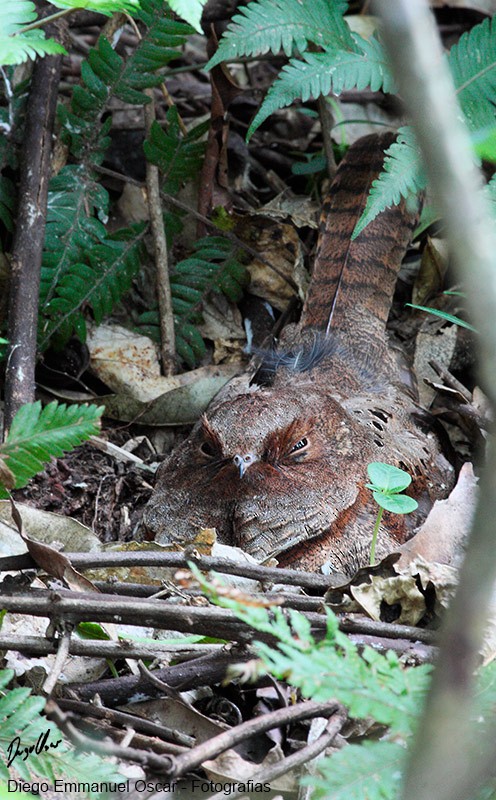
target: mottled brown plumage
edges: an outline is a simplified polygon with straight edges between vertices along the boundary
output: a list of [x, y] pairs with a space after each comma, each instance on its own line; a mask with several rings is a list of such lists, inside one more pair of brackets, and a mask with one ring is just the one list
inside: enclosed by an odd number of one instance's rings
[[352, 146], [337, 173], [323, 214], [318, 248], [311, 283], [300, 323], [284, 332], [280, 348], [285, 355], [272, 359], [275, 369], [270, 386], [249, 385], [249, 379], [229, 387], [219, 395], [188, 437], [166, 460], [158, 475], [157, 488], [145, 512], [145, 526], [159, 542], [189, 541], [198, 527], [215, 527], [221, 542], [239, 546], [260, 560], [276, 555], [281, 565], [319, 570], [325, 563], [329, 569], [350, 573], [367, 561], [376, 508], [365, 485], [367, 464], [377, 460], [405, 468], [413, 477], [412, 494], [419, 502], [418, 512], [408, 516], [384, 515], [377, 556], [385, 555], [410, 536], [435, 499], [445, 495], [452, 481], [452, 469], [440, 452], [435, 436], [422, 427], [411, 384], [404, 383], [397, 356], [388, 344], [385, 328], [397, 274], [414, 222], [403, 205], [383, 212], [352, 242], [351, 234], [367, 198], [370, 186], [382, 167], [383, 151], [391, 142], [391, 134], [366, 137]]

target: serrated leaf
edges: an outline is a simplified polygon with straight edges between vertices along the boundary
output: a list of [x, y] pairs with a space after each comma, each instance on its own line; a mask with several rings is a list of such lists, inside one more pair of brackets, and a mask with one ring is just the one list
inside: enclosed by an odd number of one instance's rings
[[192, 26], [198, 32], [202, 33], [201, 23], [200, 25], [203, 8], [207, 0], [168, 0], [168, 4], [178, 15]]
[[140, 5], [139, 0], [49, 0], [53, 5], [61, 9], [66, 8], [80, 9], [84, 8], [85, 10], [103, 14], [103, 15], [110, 16], [115, 13], [124, 13], [135, 14], [139, 11]]
[[258, 0], [239, 9], [240, 13], [234, 16], [222, 38], [216, 53], [207, 65], [207, 70], [226, 60], [241, 56], [256, 56], [271, 51], [276, 54], [282, 49], [288, 57], [295, 48], [301, 52], [306, 50], [308, 41], [323, 47], [332, 44], [337, 48], [353, 47], [353, 43], [349, 27], [343, 17], [348, 5], [344, 0]]
[[[0, 454], [7, 462], [10, 470], [15, 474], [16, 488], [26, 485], [30, 478], [42, 470], [51, 457], [59, 457], [65, 452], [72, 449], [99, 431], [99, 420], [103, 412], [103, 408], [94, 406], [72, 406], [60, 405], [55, 401], [49, 404], [43, 410], [39, 401], [22, 407], [15, 416], [5, 442], [0, 447]], [[0, 493], [4, 498], [7, 494], [3, 489]]]
[[354, 240], [368, 224], [382, 211], [389, 207], [399, 204], [402, 197], [408, 200], [413, 200], [418, 192], [424, 189], [426, 185], [426, 177], [411, 127], [403, 127], [398, 130], [398, 140], [387, 150], [384, 165], [384, 170], [377, 180], [373, 181], [365, 209], [352, 234]]
[[495, 117], [494, 100], [496, 89], [496, 27], [495, 20], [487, 18], [480, 24], [475, 26], [468, 32], [462, 35], [457, 44], [453, 45], [447, 57], [457, 92], [457, 97], [471, 131], [477, 131], [494, 124]]
[[373, 39], [367, 41], [355, 34], [353, 38], [354, 49], [346, 49], [328, 46], [323, 53], [305, 53], [301, 60], [292, 59], [289, 64], [284, 67], [268, 93], [259, 111], [250, 125], [247, 135], [248, 140], [262, 122], [273, 112], [290, 104], [298, 98], [305, 102], [311, 98], [316, 99], [322, 95], [328, 95], [331, 90], [335, 95], [352, 88], [363, 89], [370, 86], [374, 92], [380, 89], [386, 92], [394, 91], [394, 81], [383, 48], [377, 40]]
[[312, 786], [312, 800], [365, 800], [398, 800], [402, 776], [407, 756], [406, 748], [393, 742], [385, 741], [369, 742], [365, 741], [362, 745], [351, 744], [336, 752], [332, 756], [318, 761], [317, 774], [302, 779], [302, 784]]
[[412, 480], [410, 475], [405, 471], [387, 463], [377, 462], [372, 462], [367, 467], [367, 472], [371, 480], [377, 489], [389, 492], [401, 492], [410, 485]]

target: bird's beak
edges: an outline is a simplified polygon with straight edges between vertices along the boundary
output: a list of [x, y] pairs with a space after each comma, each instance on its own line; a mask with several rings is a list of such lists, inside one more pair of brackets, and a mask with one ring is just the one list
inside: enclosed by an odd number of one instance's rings
[[243, 455], [237, 454], [233, 457], [233, 462], [239, 471], [239, 477], [242, 479], [247, 469], [256, 459], [255, 455], [251, 453], [247, 453]]

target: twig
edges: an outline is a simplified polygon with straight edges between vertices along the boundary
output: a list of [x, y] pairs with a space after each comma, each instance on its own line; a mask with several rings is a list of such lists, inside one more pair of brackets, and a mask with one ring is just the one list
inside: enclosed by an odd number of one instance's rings
[[[169, 273], [167, 244], [166, 239], [160, 195], [160, 184], [158, 167], [146, 160], [146, 179], [148, 207], [153, 240], [157, 281], [157, 295], [160, 318], [161, 344], [161, 356], [163, 372], [165, 376], [173, 375], [175, 368], [175, 340], [174, 321]], [[146, 93], [150, 98], [150, 103], [146, 104], [144, 108], [146, 134], [150, 135], [152, 125], [155, 120], [155, 109], [152, 89], [146, 89]]]
[[[244, 662], [254, 657], [253, 651], [243, 648], [233, 648], [229, 650], [224, 647], [221, 652], [205, 656], [180, 664], [156, 670], [154, 675], [170, 686], [183, 691], [207, 685], [212, 685], [222, 682], [226, 677], [228, 667], [235, 663]], [[160, 697], [163, 693], [158, 687], [147, 682], [140, 676], [135, 675], [96, 681], [83, 684], [73, 684], [69, 687], [81, 701], [89, 701], [97, 694], [105, 706], [112, 707], [125, 703], [138, 692], [142, 699]]]
[[334, 117], [332, 109], [326, 98], [322, 96], [318, 100], [318, 108], [321, 125], [323, 143], [326, 160], [328, 177], [331, 181], [336, 173], [337, 167], [332, 142], [332, 131], [334, 124]]
[[[218, 652], [223, 648], [223, 644], [168, 644], [166, 640], [158, 640], [148, 643], [121, 640], [117, 641], [83, 640], [73, 637], [69, 645], [69, 654], [87, 657], [98, 657], [106, 659], [158, 659], [173, 656], [177, 660], [185, 661], [205, 654]], [[11, 650], [36, 656], [52, 655], [57, 653], [57, 642], [51, 641], [39, 636], [27, 636], [3, 635], [0, 631], [0, 650]]]
[[[34, 401], [37, 324], [41, 262], [45, 231], [48, 185], [50, 174], [52, 139], [61, 67], [61, 56], [39, 58], [34, 66], [27, 110], [21, 166], [18, 213], [12, 252], [8, 319], [9, 350], [7, 360], [5, 383], [5, 428], [8, 429], [17, 411], [23, 404]], [[48, 35], [52, 35], [55, 31], [49, 26]]]
[[112, 726], [130, 727], [143, 734], [155, 737], [182, 748], [190, 748], [194, 743], [194, 738], [178, 731], [166, 727], [162, 725], [134, 715], [92, 704], [70, 699], [60, 698], [57, 701], [62, 710], [69, 711], [78, 714], [84, 719], [88, 717], [108, 721]]
[[[40, 590], [30, 588], [26, 593], [0, 594], [0, 608], [13, 612], [48, 617], [53, 621], [61, 620], [75, 624], [88, 619], [100, 622], [164, 628], [181, 632], [208, 635], [214, 630], [219, 637], [244, 643], [255, 637], [261, 640], [273, 642], [274, 636], [255, 631], [236, 617], [230, 610], [215, 607], [172, 605], [159, 600], [136, 598], [118, 598], [108, 595], [61, 590], [57, 591]], [[364, 633], [395, 638], [409, 638], [429, 644], [436, 640], [435, 632], [404, 625], [379, 622], [362, 618], [357, 619], [347, 615], [339, 620], [340, 629], [345, 632]], [[311, 625], [314, 635], [324, 634], [327, 628], [326, 615], [309, 612], [304, 615]]]
[[206, 760], [214, 758], [226, 750], [233, 747], [250, 738], [277, 727], [316, 717], [327, 717], [341, 709], [337, 702], [318, 703], [313, 701], [305, 701], [293, 706], [282, 708], [247, 721], [204, 742], [176, 759], [174, 777], [179, 777], [197, 768]]
[[471, 393], [467, 389], [445, 366], [436, 359], [429, 360], [429, 365], [445, 382], [448, 387], [457, 391], [466, 402], [470, 403], [472, 399]]
[[[332, 576], [326, 576], [315, 573], [279, 568], [272, 568], [254, 564], [233, 562], [227, 559], [205, 556], [198, 557], [192, 554], [150, 551], [134, 552], [81, 553], [66, 553], [73, 566], [79, 570], [102, 568], [114, 566], [147, 566], [177, 568], [185, 568], [191, 560], [202, 571], [213, 570], [233, 575], [238, 575], [259, 581], [300, 586], [304, 589], [323, 593], [333, 586]], [[12, 570], [33, 568], [36, 563], [27, 555], [0, 557], [0, 572]]]
[[[330, 745], [345, 723], [347, 718], [346, 710], [338, 705], [327, 725], [324, 732], [316, 741], [265, 769], [255, 774], [252, 779], [253, 783], [268, 784], [298, 767], [309, 762], [318, 756]], [[231, 800], [241, 797], [246, 793], [237, 791], [229, 794]], [[224, 800], [225, 794], [221, 792], [212, 796], [209, 800]]]
[[72, 630], [68, 628], [63, 634], [58, 641], [56, 656], [50, 671], [43, 685], [43, 693], [49, 697], [52, 693], [63, 669], [65, 663], [69, 655]]
[[157, 755], [153, 752], [119, 745], [106, 741], [101, 741], [87, 737], [78, 730], [72, 723], [68, 714], [64, 713], [54, 700], [49, 700], [45, 707], [46, 716], [56, 723], [69, 740], [80, 749], [89, 752], [96, 752], [106, 755], [113, 756], [145, 766], [160, 774], [170, 775], [174, 773], [175, 755]]
[[[385, 40], [391, 56], [402, 95], [410, 112], [435, 196], [444, 218], [450, 252], [460, 282], [465, 285], [470, 314], [479, 333], [480, 371], [484, 388], [493, 412], [496, 407], [496, 330], [494, 324], [496, 304], [496, 246], [491, 215], [483, 196], [481, 175], [475, 167], [469, 135], [461, 120], [452, 79], [445, 61], [433, 18], [425, 0], [377, 0], [375, 5], [383, 19]], [[487, 462], [481, 479], [480, 494], [466, 556], [459, 573], [459, 584], [443, 627], [441, 650], [426, 708], [407, 769], [403, 800], [461, 800], [474, 795], [478, 786], [489, 778], [488, 765], [494, 770], [494, 727], [481, 737], [475, 735], [471, 720], [475, 714], [474, 673], [483, 637], [496, 575], [496, 561], [494, 549], [494, 521], [496, 517], [496, 449], [493, 439], [489, 445]]]

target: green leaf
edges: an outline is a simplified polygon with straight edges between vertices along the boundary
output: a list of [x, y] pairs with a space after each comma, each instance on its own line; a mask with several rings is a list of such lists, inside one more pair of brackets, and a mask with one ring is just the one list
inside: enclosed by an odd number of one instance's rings
[[495, 19], [486, 18], [483, 22], [462, 35], [457, 43], [449, 50], [448, 61], [457, 91], [458, 100], [471, 131], [478, 131], [494, 125], [495, 112], [494, 101], [496, 90], [496, 28]]
[[200, 25], [203, 8], [207, 0], [168, 0], [168, 4], [176, 14], [186, 21], [198, 32], [202, 33], [201, 23]]
[[311, 98], [316, 99], [320, 96], [329, 94], [331, 90], [335, 95], [352, 88], [363, 89], [370, 86], [375, 92], [381, 89], [386, 93], [394, 90], [393, 78], [382, 47], [376, 39], [366, 40], [357, 35], [353, 35], [353, 46], [348, 49], [328, 46], [324, 53], [304, 53], [302, 60], [293, 59], [283, 69], [268, 94], [248, 130], [247, 139], [249, 139], [262, 122], [275, 111], [290, 104], [299, 97], [304, 103]]
[[149, 136], [143, 144], [144, 153], [149, 162], [158, 166], [162, 174], [162, 190], [170, 194], [176, 194], [185, 182], [197, 176], [202, 166], [205, 148], [205, 143], [201, 140], [208, 128], [208, 123], [202, 123], [190, 130], [185, 137], [180, 130], [177, 108], [173, 106], [168, 110], [166, 118], [168, 126], [165, 131], [156, 121], [152, 124]]
[[218, 50], [207, 65], [207, 70], [223, 61], [242, 56], [256, 56], [271, 51], [276, 54], [282, 49], [289, 57], [294, 48], [302, 52], [306, 50], [308, 41], [322, 47], [332, 43], [336, 48], [353, 47], [350, 29], [343, 17], [348, 5], [345, 0], [257, 0], [239, 9], [240, 13], [235, 15], [221, 39]]
[[397, 514], [407, 514], [412, 512], [418, 508], [418, 503], [412, 498], [406, 495], [400, 494], [388, 494], [378, 491], [374, 491], [373, 496], [378, 505], [390, 512]]
[[[7, 781], [11, 776], [5, 765], [8, 758], [8, 748], [14, 737], [19, 736], [23, 747], [35, 747], [39, 737], [48, 733], [47, 743], [57, 747], [50, 747], [38, 754], [31, 753], [28, 759], [16, 758], [15, 769], [21, 779], [25, 781], [31, 781], [35, 778], [40, 778], [52, 783], [57, 779], [74, 780], [90, 782], [113, 781], [124, 782], [123, 776], [117, 774], [113, 766], [97, 756], [89, 753], [76, 756], [74, 750], [64, 741], [60, 732], [55, 725], [40, 714], [45, 705], [45, 699], [31, 694], [31, 690], [26, 688], [16, 688], [5, 692], [0, 698], [0, 780]], [[12, 670], [2, 670], [0, 674], [0, 685], [4, 686], [11, 680]]]
[[37, 29], [22, 33], [22, 28], [33, 23], [37, 17], [35, 4], [29, 0], [4, 0], [0, 5], [0, 65], [10, 65], [22, 63], [28, 59], [33, 59], [39, 56], [61, 54], [66, 54], [65, 48], [53, 39], [46, 39], [44, 31]]
[[362, 745], [351, 744], [336, 752], [331, 756], [319, 761], [317, 765], [317, 774], [304, 778], [301, 783], [312, 786], [312, 800], [368, 800], [398, 800], [402, 776], [407, 756], [407, 752], [405, 747], [390, 741], [365, 741]]
[[496, 127], [492, 126], [478, 132], [472, 136], [472, 141], [476, 155], [481, 159], [495, 163], [496, 163]]
[[441, 310], [416, 304], [406, 303], [405, 305], [431, 314], [452, 323], [470, 330], [475, 333], [477, 333], [476, 329], [469, 323], [455, 315], [449, 313]]
[[398, 130], [398, 140], [387, 150], [384, 165], [384, 170], [377, 180], [373, 181], [365, 209], [353, 232], [352, 238], [355, 239], [368, 224], [381, 212], [386, 208], [399, 204], [403, 196], [408, 201], [413, 201], [417, 193], [425, 188], [426, 179], [412, 129], [408, 127], [403, 127]]
[[62, 9], [83, 9], [109, 16], [113, 14], [122, 12], [136, 15], [140, 9], [140, 4], [139, 0], [50, 0], [51, 4]]
[[387, 492], [400, 492], [407, 488], [411, 482], [411, 477], [407, 472], [387, 463], [377, 462], [372, 462], [367, 467], [368, 474], [372, 482], [378, 490], [383, 490]]
[[[29, 479], [42, 470], [51, 457], [58, 457], [80, 444], [91, 436], [97, 434], [99, 429], [99, 420], [103, 412], [103, 407], [89, 406], [67, 406], [53, 401], [42, 409], [40, 401], [24, 405], [15, 416], [5, 442], [0, 447], [0, 454], [6, 461], [9, 468], [15, 475], [17, 488], [25, 486]], [[7, 497], [6, 491], [0, 488], [0, 496]]]

